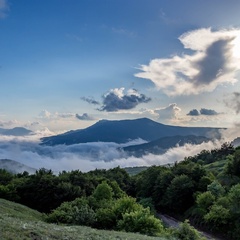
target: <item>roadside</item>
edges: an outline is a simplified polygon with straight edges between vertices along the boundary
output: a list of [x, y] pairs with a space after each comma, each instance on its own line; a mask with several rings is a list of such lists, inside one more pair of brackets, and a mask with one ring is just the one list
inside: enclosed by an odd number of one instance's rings
[[[161, 218], [164, 223], [165, 224], [169, 227], [175, 228], [179, 228], [179, 226], [180, 222], [176, 219], [172, 217], [165, 214], [158, 214], [158, 217]], [[222, 238], [216, 237], [208, 233], [204, 232], [200, 230], [195, 227], [202, 235], [203, 236], [207, 239], [210, 240], [225, 240]]]

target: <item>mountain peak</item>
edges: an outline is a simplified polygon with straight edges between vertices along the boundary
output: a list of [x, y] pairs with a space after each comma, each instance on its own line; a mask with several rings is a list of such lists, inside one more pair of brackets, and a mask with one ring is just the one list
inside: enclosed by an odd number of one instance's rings
[[184, 136], [189, 135], [204, 136], [208, 137], [208, 135], [213, 133], [218, 136], [220, 135], [217, 128], [207, 128], [185, 127], [171, 126], [162, 124], [154, 121], [147, 118], [138, 118], [140, 119], [124, 120], [101, 120], [93, 125], [87, 128], [80, 130], [71, 131], [60, 135], [48, 137], [42, 139], [42, 144], [49, 145], [65, 144], [67, 145], [90, 142], [108, 142], [125, 143], [131, 140], [140, 139], [147, 141], [151, 141], [156, 140], [162, 137], [173, 136], [179, 135]]

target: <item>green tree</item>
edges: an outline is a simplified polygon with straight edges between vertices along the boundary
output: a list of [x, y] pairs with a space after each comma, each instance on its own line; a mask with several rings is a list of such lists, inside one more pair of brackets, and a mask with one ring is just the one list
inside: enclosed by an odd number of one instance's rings
[[216, 198], [215, 197], [211, 192], [207, 191], [207, 192], [202, 193], [198, 195], [196, 201], [197, 205], [201, 208], [207, 213], [210, 207], [213, 205]]
[[185, 175], [179, 175], [181, 176], [176, 176], [171, 182], [171, 183], [167, 189], [162, 202], [164, 206], [165, 206], [171, 210], [176, 212], [178, 213], [182, 213], [194, 204], [193, 193], [194, 185], [192, 179]]
[[94, 191], [92, 195], [97, 201], [107, 201], [112, 200], [113, 195], [113, 191], [112, 189], [106, 181], [103, 182], [97, 186], [97, 187]]
[[207, 186], [207, 190], [210, 192], [217, 198], [224, 195], [226, 191], [225, 190], [223, 186], [216, 180], [215, 179], [212, 183]]
[[216, 230], [218, 230], [222, 227], [226, 226], [226, 225], [229, 221], [231, 218], [230, 212], [229, 209], [227, 209], [220, 205], [214, 204], [210, 209], [210, 210], [204, 217], [204, 218], [207, 222], [207, 223], [211, 224], [212, 228]]

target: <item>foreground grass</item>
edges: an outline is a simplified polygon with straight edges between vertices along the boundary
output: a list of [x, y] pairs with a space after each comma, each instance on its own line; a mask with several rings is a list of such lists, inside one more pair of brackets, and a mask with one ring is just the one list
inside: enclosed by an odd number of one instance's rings
[[0, 199], [0, 239], [3, 240], [57, 240], [55, 239], [64, 240], [76, 240], [80, 239], [87, 240], [109, 240], [114, 239], [123, 240], [165, 240], [165, 238], [157, 237], [150, 237], [138, 234], [112, 231], [98, 230], [87, 227], [79, 226], [66, 226], [62, 225], [50, 224], [43, 222], [43, 216], [42, 214], [27, 207], [6, 200]]

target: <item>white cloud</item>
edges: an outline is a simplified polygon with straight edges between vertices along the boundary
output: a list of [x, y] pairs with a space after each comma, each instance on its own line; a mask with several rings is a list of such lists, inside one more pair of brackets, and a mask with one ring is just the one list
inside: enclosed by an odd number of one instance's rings
[[181, 112], [181, 108], [178, 107], [176, 103], [171, 103], [173, 104], [169, 104], [169, 106], [163, 108], [155, 109], [154, 112], [159, 115], [158, 116], [159, 120], [165, 121], [166, 120], [178, 119], [180, 112]]
[[7, 14], [8, 9], [9, 11], [9, 6], [7, 0], [0, 0], [0, 18], [5, 18]]
[[156, 88], [162, 91], [168, 95], [183, 95], [198, 94], [202, 92], [209, 92], [214, 90], [219, 85], [227, 83], [233, 84], [237, 81], [236, 77], [236, 73], [240, 68], [240, 29], [236, 29], [213, 31], [209, 28], [207, 29], [203, 28], [185, 33], [179, 37], [180, 42], [183, 44], [184, 48], [194, 52], [191, 54], [184, 54], [180, 56], [176, 55], [170, 58], [164, 59], [154, 59], [147, 65], [142, 65], [139, 70], [143, 71], [134, 75], [137, 77], [147, 79], [151, 81], [155, 84]]

